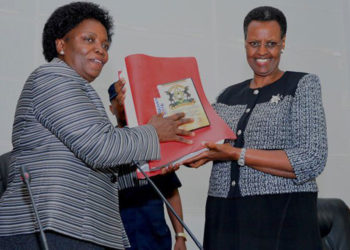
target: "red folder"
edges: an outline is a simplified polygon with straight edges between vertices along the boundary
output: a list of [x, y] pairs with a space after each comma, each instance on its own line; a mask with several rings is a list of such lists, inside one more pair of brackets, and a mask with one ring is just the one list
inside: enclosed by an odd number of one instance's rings
[[[126, 70], [136, 114], [138, 125], [142, 125], [146, 124], [152, 116], [156, 114], [156, 108], [154, 103], [154, 99], [159, 97], [157, 85], [176, 81], [187, 78], [191, 78], [195, 86], [200, 100], [210, 122], [210, 126], [193, 130], [196, 134], [192, 139], [194, 143], [190, 145], [178, 142], [171, 142], [161, 143], [161, 159], [156, 161], [150, 161], [149, 166], [150, 176], [157, 174], [161, 171], [151, 171], [158, 170], [162, 167], [178, 161], [187, 155], [204, 149], [202, 141], [211, 141], [218, 142], [224, 139], [235, 139], [236, 137], [232, 130], [228, 126], [216, 113], [209, 103], [206, 97], [201, 82], [197, 62], [194, 57], [154, 57], [142, 54], [136, 54], [125, 57]], [[128, 113], [126, 113], [127, 117], [128, 120]]]

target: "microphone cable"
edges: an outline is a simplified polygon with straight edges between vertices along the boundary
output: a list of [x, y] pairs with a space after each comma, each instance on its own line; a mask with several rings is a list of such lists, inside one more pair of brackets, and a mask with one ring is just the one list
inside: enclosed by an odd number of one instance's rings
[[31, 199], [33, 210], [34, 208], [34, 213], [39, 227], [40, 233], [41, 245], [42, 249], [47, 250], [49, 250], [47, 243], [46, 237], [43, 230], [39, 216], [37, 209], [32, 193], [30, 185], [31, 178], [29, 173], [24, 166], [21, 166], [20, 170], [21, 176], [22, 181], [25, 183]]
[[132, 163], [135, 164], [138, 169], [143, 175], [151, 185], [161, 198], [166, 205], [181, 224], [184, 228], [195, 243], [200, 250], [203, 250], [203, 246], [201, 244], [194, 235], [188, 227], [175, 211], [174, 209], [161, 192], [158, 188], [150, 178], [139, 165], [138, 163], [134, 162]]

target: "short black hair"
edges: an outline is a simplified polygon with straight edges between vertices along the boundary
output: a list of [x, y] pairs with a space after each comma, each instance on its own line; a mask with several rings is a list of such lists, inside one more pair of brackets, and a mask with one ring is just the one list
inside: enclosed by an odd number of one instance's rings
[[286, 35], [287, 29], [287, 23], [286, 18], [282, 11], [276, 8], [269, 6], [263, 6], [252, 9], [248, 14], [247, 14], [244, 20], [243, 29], [244, 27], [244, 37], [246, 40], [248, 25], [253, 21], [277, 21], [280, 27], [281, 33], [281, 39]]
[[109, 15], [108, 11], [102, 8], [98, 5], [94, 3], [88, 2], [74, 2], [64, 5], [56, 9], [51, 15], [47, 21], [44, 27], [42, 38], [43, 53], [46, 60], [49, 62], [55, 57], [57, 57], [57, 53], [55, 41], [57, 39], [63, 38], [68, 32], [74, 28], [83, 21], [87, 19], [94, 19], [100, 22], [105, 28], [107, 32], [108, 41], [111, 42], [112, 40], [113, 18]]

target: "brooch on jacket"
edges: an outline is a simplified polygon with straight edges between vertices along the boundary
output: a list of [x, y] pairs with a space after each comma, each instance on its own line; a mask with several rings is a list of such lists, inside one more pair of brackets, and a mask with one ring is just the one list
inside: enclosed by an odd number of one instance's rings
[[275, 95], [273, 95], [270, 100], [270, 103], [278, 104], [283, 98], [283, 96], [279, 94]]

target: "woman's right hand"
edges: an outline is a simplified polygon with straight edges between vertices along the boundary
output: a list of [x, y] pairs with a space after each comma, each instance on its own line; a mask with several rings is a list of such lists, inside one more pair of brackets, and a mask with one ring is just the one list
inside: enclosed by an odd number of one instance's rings
[[175, 165], [176, 168], [180, 165], [184, 165], [193, 168], [197, 168], [207, 163], [207, 162], [216, 160], [220, 161], [233, 160], [237, 160], [239, 156], [239, 149], [233, 147], [229, 144], [217, 144], [213, 142], [206, 142], [204, 144], [208, 151], [205, 151], [200, 154], [199, 154], [180, 163]]
[[149, 120], [148, 124], [153, 126], [156, 129], [159, 140], [161, 142], [175, 141], [190, 144], [192, 144], [192, 140], [190, 140], [182, 136], [195, 136], [194, 132], [183, 130], [178, 127], [184, 124], [193, 122], [193, 119], [189, 118], [184, 118], [185, 114], [183, 113], [178, 113], [167, 117], [163, 118], [163, 114], [159, 114], [155, 115]]

